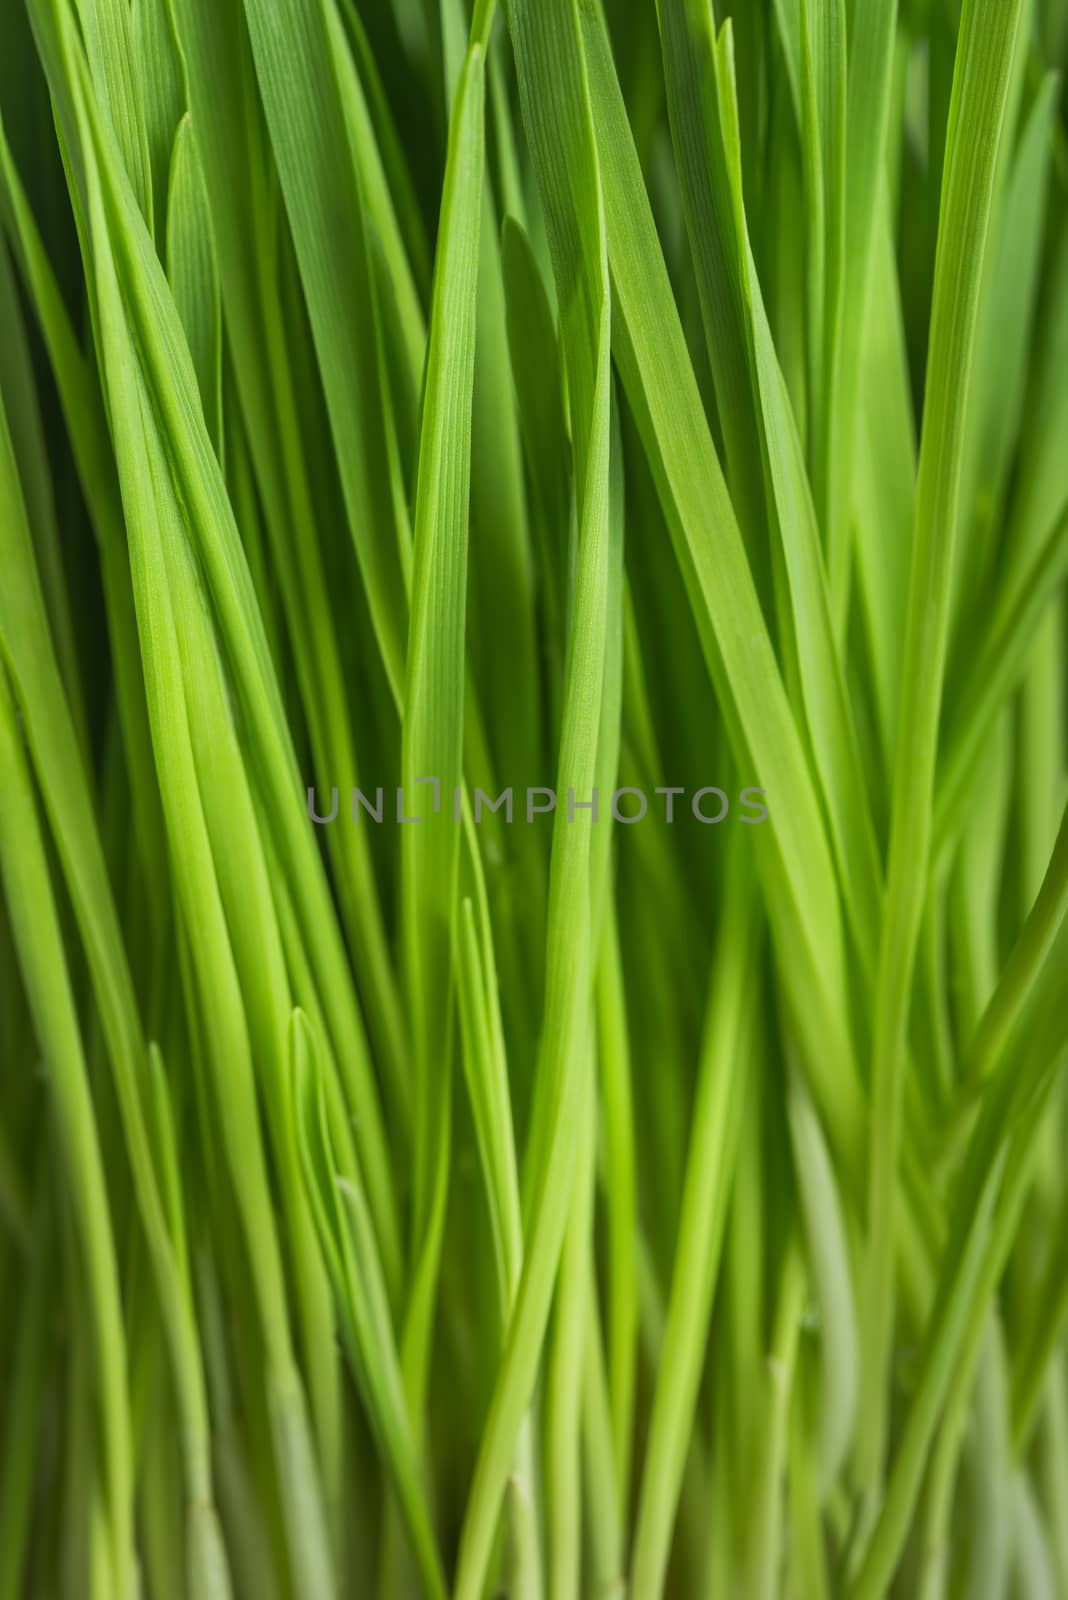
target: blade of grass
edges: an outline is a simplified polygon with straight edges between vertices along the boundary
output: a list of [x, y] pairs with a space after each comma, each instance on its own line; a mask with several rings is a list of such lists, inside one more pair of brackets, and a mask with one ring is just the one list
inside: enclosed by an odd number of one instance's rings
[[784, 981], [793, 994], [806, 1065], [841, 1158], [857, 1173], [863, 1114], [851, 1043], [844, 1030], [842, 939], [832, 868], [811, 776], [789, 708], [701, 405], [657, 239], [597, 0], [583, 0], [580, 12], [604, 182], [607, 229], [617, 315], [613, 325], [617, 359], [657, 481], [679, 563], [740, 770], [752, 775], [769, 795], [771, 819], [761, 862]]
[[917, 450], [910, 390], [905, 332], [888, 197], [882, 185], [873, 199], [877, 214], [869, 271], [868, 308], [857, 394], [860, 413], [855, 426], [852, 489], [857, 589], [870, 644], [874, 697], [885, 773], [892, 770], [898, 723], [911, 540], [915, 516]]
[[17, 1600], [25, 1594], [32, 1541], [32, 1495], [41, 1444], [40, 1418], [47, 1389], [51, 1351], [48, 1323], [48, 1312], [54, 1284], [55, 1262], [54, 1223], [42, 1162], [37, 1182], [27, 1261], [28, 1282], [24, 1282], [17, 1313], [15, 1337], [10, 1357], [12, 1403], [6, 1417], [0, 1471], [0, 1600]]
[[83, 755], [88, 756], [89, 742], [83, 683], [79, 667], [77, 641], [72, 616], [44, 430], [32, 360], [6, 246], [0, 249], [0, 384], [30, 524], [33, 531], [39, 568], [65, 691]]
[[831, 59], [839, 77], [830, 79], [837, 92], [828, 117], [832, 134], [829, 156], [832, 194], [837, 194], [838, 216], [831, 212], [831, 257], [838, 246], [836, 294], [830, 309], [826, 446], [827, 454], [824, 509], [833, 613], [839, 638], [843, 638], [848, 605], [856, 425], [865, 333], [869, 327], [868, 306], [880, 202], [881, 177], [886, 146], [897, 10], [896, 0], [878, 0], [851, 11], [848, 69], [844, 59], [845, 16], [834, 19], [844, 38], [831, 37], [839, 52]]
[[881, 871], [855, 731], [833, 628], [830, 593], [821, 554], [815, 509], [805, 471], [803, 455], [784, 380], [777, 361], [747, 231], [741, 183], [740, 136], [731, 33], [728, 26], [714, 52], [714, 67], [734, 226], [761, 421], [761, 437], [776, 508], [790, 590], [801, 683], [810, 736], [827, 805], [842, 889], [865, 970], [873, 970], [881, 901]]
[[425, 300], [429, 294], [432, 266], [425, 228], [419, 209], [419, 201], [386, 88], [374, 57], [365, 26], [353, 0], [342, 0], [342, 15], [351, 37], [353, 53], [369, 106], [376, 141], [391, 201], [396, 208], [398, 224], [401, 230], [420, 300]]
[[299, 1011], [293, 1013], [289, 1031], [295, 1115], [304, 1175], [319, 1237], [339, 1304], [342, 1328], [361, 1392], [395, 1482], [428, 1594], [443, 1600], [447, 1589], [419, 1475], [417, 1454], [406, 1407], [400, 1361], [395, 1346], [383, 1278], [374, 1269], [373, 1237], [368, 1210], [361, 1190], [339, 1180], [324, 1095], [319, 1048], [308, 1019]]
[[[600, 189], [575, 19], [567, 0], [555, 0], [547, 9], [518, 0], [509, 15], [526, 123], [546, 211], [557, 285], [574, 285], [574, 294], [561, 297], [581, 528], [577, 583], [568, 664], [556, 793], [584, 801], [596, 782], [608, 589], [610, 409], [608, 288]], [[473, 1600], [482, 1590], [506, 1478], [534, 1385], [568, 1215], [578, 1139], [591, 999], [594, 918], [590, 813], [572, 817], [558, 807], [554, 827], [547, 930], [545, 1014], [539, 1053], [534, 1123], [526, 1160], [526, 1252], [517, 1297], [464, 1519], [455, 1582], [456, 1600]], [[559, 164], [554, 150], [556, 129], [562, 133]]]
[[1050, 1098], [1068, 1042], [1055, 974], [1051, 976], [1020, 1029], [1014, 1048], [991, 1083], [954, 1198], [952, 1230], [944, 1251], [945, 1268], [924, 1340], [916, 1384], [900, 1434], [880, 1512], [864, 1548], [850, 1592], [852, 1600], [871, 1600], [884, 1592], [901, 1556], [933, 1433], [950, 1383], [969, 1385], [981, 1345], [987, 1310], [1017, 1228], [1037, 1154], [1035, 1131]]
[[507, 216], [502, 231], [502, 257], [509, 349], [529, 484], [532, 538], [537, 570], [540, 630], [545, 643], [549, 739], [558, 734], [563, 692], [561, 679], [573, 572], [572, 512], [569, 483], [570, 451], [559, 399], [562, 390], [561, 361], [556, 325], [547, 290], [527, 232], [513, 216]]
[[[458, 992], [464, 1069], [475, 1127], [493, 1239], [502, 1337], [506, 1336], [522, 1270], [523, 1240], [522, 1212], [505, 1043], [497, 985], [497, 972], [487, 891], [470, 807], [464, 804], [465, 874], [473, 894], [462, 897], [457, 942]], [[529, 1417], [521, 1429], [509, 1484], [509, 1525], [511, 1537], [511, 1577], [517, 1600], [537, 1600], [543, 1591], [541, 1544], [537, 1517], [533, 1427]]]
[[859, 1357], [856, 1307], [847, 1239], [834, 1172], [818, 1120], [800, 1074], [793, 1070], [789, 1076], [787, 1108], [803, 1220], [810, 1276], [820, 1315], [822, 1384], [819, 1437], [819, 1490], [824, 1497], [838, 1476], [853, 1436], [859, 1397]]
[[1068, 569], [1068, 502], [1017, 592], [1012, 596], [1001, 586], [989, 626], [968, 668], [967, 679], [956, 702], [956, 715], [947, 727], [934, 802], [932, 860], [942, 862], [959, 834], [983, 750], [998, 716], [1027, 670], [1038, 625], [1057, 595]]
[[974, 352], [979, 289], [990, 220], [995, 170], [1022, 10], [1019, 4], [991, 7], [978, 0], [964, 9], [950, 117], [921, 446], [899, 734], [895, 763], [886, 900], [873, 1015], [872, 1108], [869, 1178], [869, 1240], [863, 1340], [865, 1377], [859, 1440], [859, 1472], [870, 1494], [881, 1479], [887, 1419], [889, 1351], [893, 1314], [894, 1199], [900, 1144], [909, 997], [931, 848], [931, 816], [950, 605], [953, 553], [965, 437], [960, 392], [968, 392]]
[[1026, 920], [975, 1025], [962, 1064], [960, 1089], [955, 1122], [958, 1133], [961, 1121], [974, 1106], [985, 1084], [999, 1063], [1007, 1043], [1034, 990], [1052, 959], [1068, 908], [1068, 812], [1066, 808], [1042, 885]]
[[839, 636], [844, 632], [850, 565], [847, 513], [835, 493], [834, 427], [840, 383], [837, 356], [840, 348], [846, 218], [847, 57], [845, 0], [801, 0], [801, 147], [806, 219], [805, 279], [807, 311], [810, 434], [809, 449], [815, 500], [826, 542], [833, 609]]
[[1010, 793], [1011, 728], [1003, 717], [984, 754], [981, 800], [971, 815], [960, 844], [950, 891], [949, 922], [957, 1036], [969, 1038], [997, 981], [999, 958], [999, 911], [1007, 855]]
[[135, 794], [134, 827], [158, 938], [165, 917], [163, 880], [165, 871], [162, 819], [156, 791], [118, 491], [98, 375], [82, 354], [23, 190], [0, 121], [0, 165], [9, 226], [26, 285], [48, 353], [71, 443], [76, 470], [99, 545], [117, 700], [132, 788]]
[[336, 1522], [341, 1514], [342, 1441], [339, 1424], [340, 1397], [329, 1289], [318, 1253], [304, 1193], [288, 1094], [288, 1060], [285, 1041], [291, 1005], [281, 931], [275, 919], [267, 861], [260, 838], [255, 807], [242, 761], [215, 637], [208, 623], [201, 587], [178, 519], [162, 492], [157, 497], [163, 553], [182, 663], [194, 758], [208, 832], [260, 1083], [280, 1193], [280, 1210], [295, 1278], [295, 1319], [301, 1331], [328, 1509]]
[[[92, 1346], [102, 1458], [102, 1559], [106, 1559], [107, 1581], [119, 1600], [135, 1600], [137, 1578], [134, 1542], [132, 1438], [125, 1370], [125, 1340], [117, 1267], [104, 1172], [91, 1100], [85, 1058], [46, 856], [6, 671], [0, 667], [0, 857], [7, 906], [14, 925], [19, 958], [37, 1032], [48, 1067], [65, 1156], [79, 1260], [78, 1269], [94, 1331]], [[15, 470], [5, 423], [0, 438], [0, 474]]]
[[207, 429], [221, 461], [222, 457], [222, 326], [219, 288], [211, 226], [197, 146], [188, 113], [180, 121], [173, 143], [167, 198], [166, 241], [167, 272], [195, 367]]
[[727, 479], [732, 501], [752, 559], [759, 560], [758, 535], [766, 519], [761, 446], [749, 383], [749, 351], [738, 253], [729, 232], [725, 212], [724, 171], [705, 116], [705, 97], [716, 89], [712, 57], [714, 34], [711, 6], [694, 5], [688, 0], [661, 0], [658, 8], [668, 93], [667, 97], [708, 350], [725, 447]]
[[[331, 6], [326, 14], [352, 157], [366, 201], [369, 254], [382, 313], [381, 325], [400, 444], [407, 469], [417, 442], [415, 426], [420, 382], [426, 357], [426, 320], [398, 220], [360, 78], [346, 41], [341, 14]], [[351, 4], [344, 5], [346, 21], [354, 15]]]
[[1047, 291], [1038, 308], [1044, 335], [1038, 345], [1025, 405], [1017, 476], [997, 579], [993, 617], [977, 640], [969, 629], [962, 630], [960, 680], [951, 686], [952, 716], [948, 721], [940, 763], [935, 821], [936, 854], [947, 847], [959, 825], [976, 758], [999, 708], [1007, 698], [1025, 661], [1038, 615], [1062, 579], [1068, 557], [1068, 476], [1064, 453], [1054, 444], [1068, 427], [1068, 407], [1059, 377], [1068, 358], [1068, 229], [1056, 233]]
[[4, 544], [5, 583], [0, 594], [0, 642], [20, 703], [34, 762], [85, 949], [110, 1057], [140, 1212], [148, 1235], [161, 1302], [165, 1306], [182, 1412], [191, 1504], [212, 1504], [203, 1383], [190, 1299], [174, 1255], [156, 1179], [140, 1090], [144, 1049], [141, 1025], [88, 785], [52, 647], [10, 450], [0, 455], [5, 510], [0, 522]]
[[608, 1376], [615, 1463], [617, 1504], [622, 1510], [629, 1505], [632, 1463], [639, 1325], [635, 1239], [638, 1225], [635, 1123], [631, 1080], [631, 1060], [617, 911], [610, 907], [606, 920], [597, 977], [598, 1057], [601, 1079], [601, 1103], [604, 1132], [604, 1192], [607, 1211], [609, 1271], [608, 1304]]
[[587, 1264], [587, 1304], [588, 1332], [583, 1345], [582, 1412], [583, 1472], [584, 1492], [589, 1503], [590, 1577], [598, 1595], [618, 1596], [623, 1586], [625, 1503], [619, 1499], [616, 1483], [618, 1475], [612, 1435], [612, 1421], [604, 1354], [593, 1252], [592, 1247]]
[[[403, 791], [421, 819], [401, 836], [406, 968], [417, 1080], [413, 1214], [413, 1280], [404, 1336], [405, 1380], [414, 1419], [423, 1416], [450, 1149], [451, 1076], [460, 835], [451, 813], [451, 797], [461, 783], [464, 740], [465, 635], [471, 462], [471, 426], [484, 151], [484, 76], [481, 49], [475, 45], [464, 63], [452, 118], [435, 275], [415, 515], [412, 600], [402, 726], [401, 765]], [[419, 797], [429, 777], [433, 794], [429, 806]]]
[[397, 527], [397, 510], [388, 476], [393, 445], [384, 426], [380, 366], [363, 197], [350, 153], [344, 113], [324, 10], [316, 0], [245, 0], [245, 11], [261, 91], [311, 317], [352, 535], [360, 562], [378, 643], [395, 696], [404, 682], [405, 590], [399, 548], [386, 532]]
[[203, 998], [218, 1113], [250, 1258], [269, 1366], [268, 1394], [292, 1562], [299, 1579], [325, 1595], [332, 1592], [329, 1556], [301, 1386], [292, 1350], [282, 1268], [260, 1132], [247, 1021], [212, 848], [201, 785], [211, 778], [199, 778], [190, 723], [196, 708], [188, 699], [165, 541], [185, 543], [186, 532], [145, 378], [131, 341], [96, 174], [90, 166], [90, 197], [108, 390], [126, 515], [153, 742], [181, 911], [189, 929], [198, 987]]
[[746, 1014], [757, 931], [744, 855], [736, 849], [729, 864], [717, 951], [709, 981], [709, 997], [670, 1297], [641, 1484], [629, 1586], [636, 1600], [649, 1600], [663, 1592], [671, 1538], [704, 1357], [746, 1085]]
[[546, 1358], [543, 1470], [545, 1485], [548, 1592], [557, 1600], [577, 1600], [583, 1589], [583, 1547], [591, 1535], [584, 1518], [581, 1472], [581, 1402], [584, 1355], [591, 1333], [585, 1322], [588, 1310], [587, 1273], [591, 1242], [595, 1168], [595, 1080], [592, 1072], [586, 1076], [580, 1119], [581, 1131], [574, 1183], [574, 1196], [566, 1228], [556, 1292], [554, 1318]]
[[[207, 10], [189, 0], [174, 0], [174, 12], [185, 59], [190, 111], [211, 213], [227, 336], [280, 592], [318, 776], [340, 788], [359, 784], [359, 769], [323, 556], [315, 533], [320, 519], [304, 455], [293, 357], [286, 351], [276, 244], [277, 202], [270, 173], [270, 151], [256, 93], [254, 68], [239, 3], [227, 0]], [[362, 999], [396, 1122], [403, 1130], [407, 1122], [406, 1041], [365, 831], [346, 826], [329, 829], [329, 846], [337, 869], [343, 922], [356, 959]], [[297, 910], [330, 1018], [331, 1039], [346, 1073], [368, 1054], [337, 923], [313, 842], [305, 836]], [[282, 837], [288, 850], [297, 848], [290, 796], [296, 773], [288, 777]], [[392, 1282], [399, 1276], [399, 1244], [384, 1247]], [[382, 1216], [379, 1180], [368, 1173], [376, 1216]]]
[[156, 418], [171, 451], [165, 483], [172, 481], [181, 501], [182, 519], [205, 579], [254, 760], [283, 859], [292, 862], [292, 878], [303, 922], [317, 933], [309, 942], [344, 1050], [337, 1055], [346, 1072], [348, 1093], [359, 1106], [357, 1137], [387, 1270], [395, 1283], [399, 1259], [398, 1227], [376, 1085], [333, 931], [324, 876], [311, 833], [292, 796], [301, 793], [293, 750], [262, 622], [219, 466], [207, 435], [193, 369], [174, 303], [115, 163], [102, 126], [91, 121], [95, 178], [102, 186], [101, 237], [115, 253], [114, 270], [122, 273], [122, 325], [137, 335], [137, 353], [132, 379], [145, 386], [143, 416]]
[[157, 243], [161, 245], [166, 235], [166, 216], [172, 155], [177, 130], [185, 109], [185, 96], [180, 58], [167, 0], [132, 0], [130, 8], [130, 35], [134, 82], [144, 129], [155, 215], [150, 220]]
[[990, 569], [1004, 509], [1007, 481], [1023, 410], [1028, 361], [1034, 329], [1050, 163], [1054, 81], [1047, 76], [1028, 115], [998, 199], [993, 246], [988, 254], [980, 302], [976, 360], [977, 382], [970, 401], [969, 437], [963, 470], [962, 509], [965, 520], [958, 543], [959, 605], [965, 616], [976, 602]]
[[154, 224], [151, 157], [141, 98], [132, 9], [124, 0], [77, 0], [77, 6], [92, 76], [113, 127], [126, 172], [142, 214], [151, 230]]

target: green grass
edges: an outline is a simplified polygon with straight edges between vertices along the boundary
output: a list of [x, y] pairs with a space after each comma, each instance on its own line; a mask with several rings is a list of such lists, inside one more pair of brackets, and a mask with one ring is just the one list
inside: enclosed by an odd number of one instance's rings
[[0, 25], [0, 1296], [0, 1600], [446, 1600], [1068, 1599], [1068, 930], [1068, 136], [1065, 0], [172, 0], [9, 0]]

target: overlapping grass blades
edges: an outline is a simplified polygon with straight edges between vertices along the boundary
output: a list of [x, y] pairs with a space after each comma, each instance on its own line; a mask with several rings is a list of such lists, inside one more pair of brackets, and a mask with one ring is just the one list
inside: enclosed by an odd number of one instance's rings
[[964, 0], [964, 6], [789, 0], [11, 0], [0, 50], [0, 1053], [0, 1360], [0, 1594], [159, 1600], [742, 1595], [759, 1599], [1068, 1595], [1068, 1191], [1064, 1171], [1068, 869], [1068, 455], [1067, 7], [1063, 0]]

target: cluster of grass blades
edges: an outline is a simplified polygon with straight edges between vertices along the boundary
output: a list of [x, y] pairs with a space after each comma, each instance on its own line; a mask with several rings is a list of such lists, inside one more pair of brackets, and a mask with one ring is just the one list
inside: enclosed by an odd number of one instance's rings
[[311, 0], [0, 0], [0, 1361], [0, 1600], [880, 1600], [1068, 1600], [1068, 233], [1067, 0]]

